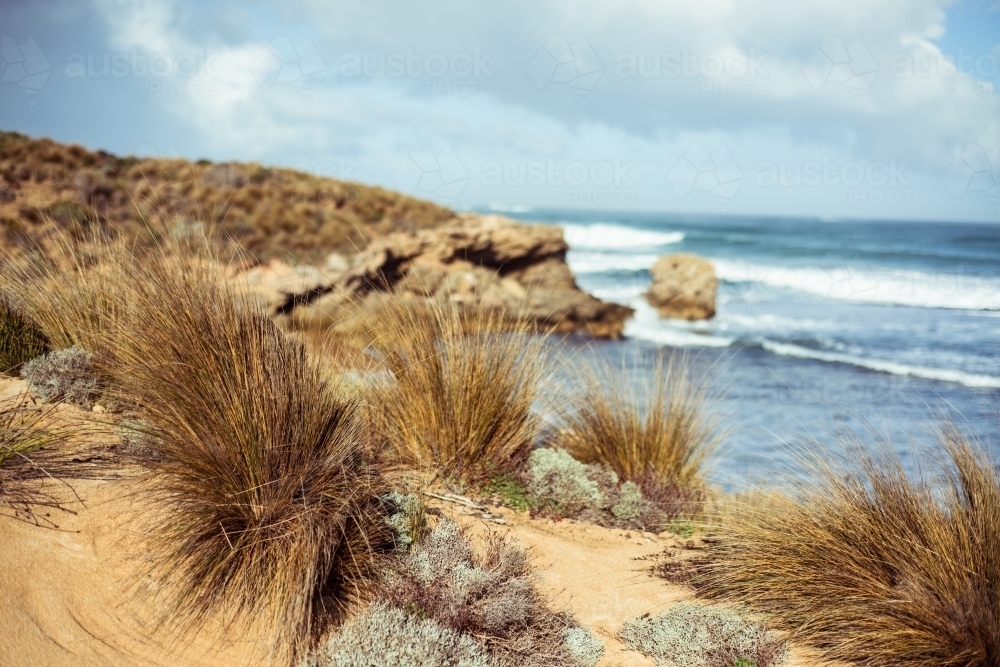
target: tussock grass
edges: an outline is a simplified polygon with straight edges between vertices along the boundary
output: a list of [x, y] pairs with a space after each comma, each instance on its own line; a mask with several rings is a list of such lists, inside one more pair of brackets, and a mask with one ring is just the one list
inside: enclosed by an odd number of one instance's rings
[[282, 332], [251, 297], [227, 280], [207, 241], [187, 239], [138, 256], [119, 241], [81, 249], [65, 242], [47, 256], [39, 255], [5, 281], [19, 304], [38, 318], [41, 328], [55, 341], [74, 343], [92, 352], [109, 394], [134, 407], [145, 445], [138, 449], [149, 475], [144, 492], [156, 508], [149, 518], [149, 554], [166, 600], [163, 622], [183, 630], [195, 628], [210, 616], [262, 624], [272, 632], [269, 650], [280, 662], [304, 656], [329, 623], [338, 622], [354, 601], [367, 596], [380, 552], [392, 548], [392, 536], [384, 520], [383, 484], [377, 472], [365, 462], [366, 423], [360, 398], [330, 381], [328, 374], [308, 355], [303, 344]]
[[48, 341], [39, 328], [12, 304], [7, 296], [0, 292], [0, 374], [17, 374], [25, 363], [46, 353], [49, 348]]
[[194, 624], [212, 612], [238, 610], [248, 618], [267, 619], [274, 633], [274, 651], [294, 658], [305, 654], [326, 623], [340, 620], [351, 602], [366, 596], [379, 551], [393, 545], [378, 497], [384, 490], [376, 472], [362, 461], [365, 425], [359, 400], [331, 384], [300, 343], [285, 335], [257, 306], [221, 280], [211, 267], [201, 262], [165, 257], [121, 262], [122, 271], [133, 277], [123, 295], [129, 306], [108, 346], [118, 368], [115, 377], [121, 393], [137, 403], [155, 438], [152, 495], [167, 511], [152, 533], [162, 575], [170, 582], [172, 609]]
[[816, 481], [805, 483], [797, 497], [771, 497], [766, 504], [749, 506], [733, 515], [706, 544], [704, 555], [694, 566], [693, 582], [701, 595], [732, 602], [769, 615], [779, 627], [793, 631], [796, 640], [817, 647], [824, 658], [874, 667], [930, 666], [981, 667], [997, 665], [1000, 660], [1000, 478], [988, 456], [953, 427], [944, 428], [940, 436], [943, 460], [927, 457], [922, 462], [923, 476], [908, 479], [897, 457], [884, 453], [868, 456], [846, 470], [816, 462]]
[[544, 341], [497, 312], [479, 310], [470, 314], [455, 304], [437, 301], [426, 304], [398, 301], [384, 305], [377, 313], [377, 334], [372, 345], [394, 378], [378, 395], [376, 418], [387, 443], [388, 457], [393, 463], [452, 476], [474, 474], [488, 468], [500, 474], [523, 463], [537, 435], [540, 424], [531, 410], [543, 371], [540, 358]]
[[719, 442], [718, 420], [711, 415], [707, 385], [696, 377], [690, 360], [682, 355], [658, 356], [651, 374], [642, 381], [632, 377], [623, 366], [607, 361], [597, 361], [575, 372], [575, 379], [585, 389], [570, 407], [554, 406], [560, 420], [550, 437], [551, 444], [566, 450], [576, 459], [587, 464], [599, 463], [609, 467], [623, 480], [637, 482], [651, 499], [674, 495], [670, 489], [692, 489], [702, 486], [704, 464]]
[[110, 265], [103, 262], [105, 257], [125, 255], [127, 251], [121, 244], [103, 240], [97, 234], [89, 237], [90, 244], [82, 245], [63, 234], [56, 234], [43, 245], [31, 245], [31, 253], [22, 257], [2, 256], [3, 274], [0, 278], [0, 287], [12, 308], [30, 318], [46, 339], [52, 349], [67, 349], [75, 346], [92, 353], [99, 352], [103, 341], [115, 328], [115, 320], [122, 305], [122, 282], [132, 280], [124, 265]]

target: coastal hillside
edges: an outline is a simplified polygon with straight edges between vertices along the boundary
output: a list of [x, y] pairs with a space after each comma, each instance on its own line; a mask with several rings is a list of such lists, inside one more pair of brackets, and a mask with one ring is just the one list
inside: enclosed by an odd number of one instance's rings
[[46, 233], [48, 220], [67, 230], [81, 230], [97, 226], [112, 228], [139, 239], [196, 224], [210, 224], [263, 261], [276, 257], [312, 260], [334, 251], [347, 252], [366, 247], [373, 238], [394, 231], [410, 231], [433, 228], [456, 217], [450, 209], [383, 189], [252, 163], [196, 161], [122, 156], [9, 132], [0, 132], [0, 237], [5, 245], [17, 244]]

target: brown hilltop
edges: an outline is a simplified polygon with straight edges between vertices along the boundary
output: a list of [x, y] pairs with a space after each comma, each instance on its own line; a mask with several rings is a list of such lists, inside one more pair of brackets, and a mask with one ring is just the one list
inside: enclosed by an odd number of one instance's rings
[[207, 228], [220, 238], [230, 240], [250, 254], [251, 281], [272, 304], [276, 315], [291, 315], [294, 322], [331, 323], [344, 321], [350, 303], [365, 305], [366, 298], [444, 298], [474, 307], [498, 308], [536, 322], [541, 330], [565, 332], [578, 330], [600, 338], [618, 338], [632, 309], [602, 301], [580, 290], [565, 260], [567, 247], [560, 228], [523, 224], [498, 216], [460, 215], [444, 207], [385, 189], [251, 163], [128, 157], [0, 131], [0, 244], [8, 254], [61, 231], [84, 239], [96, 229], [126, 236], [142, 246], [165, 234], [180, 235]]
[[138, 237], [199, 223], [210, 225], [234, 239], [260, 260], [289, 255], [305, 261], [333, 251], [349, 251], [366, 246], [371, 239], [391, 231], [429, 229], [456, 217], [448, 208], [376, 187], [333, 180], [287, 169], [266, 167], [253, 163], [219, 163], [153, 158], [121, 157], [105, 152], [7, 132], [0, 133], [0, 230], [6, 245], [41, 233], [49, 220], [64, 228], [81, 228], [95, 225], [110, 226]]

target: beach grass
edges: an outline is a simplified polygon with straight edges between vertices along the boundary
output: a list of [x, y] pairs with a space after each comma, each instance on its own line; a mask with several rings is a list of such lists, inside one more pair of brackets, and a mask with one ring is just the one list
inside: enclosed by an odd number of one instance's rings
[[720, 442], [719, 420], [713, 412], [707, 384], [696, 376], [691, 360], [682, 354], [656, 356], [650, 373], [637, 377], [622, 364], [606, 361], [597, 361], [572, 369], [571, 375], [581, 392], [566, 405], [552, 406], [558, 420], [550, 436], [550, 444], [564, 449], [580, 462], [603, 464], [615, 472], [621, 480], [636, 482], [650, 498], [671, 495], [669, 490], [696, 489], [703, 486], [705, 464]]
[[884, 441], [881, 449], [846, 467], [830, 464], [817, 457], [811, 467], [811, 481], [802, 482], [794, 495], [771, 495], [766, 503], [749, 504], [732, 514], [705, 543], [704, 557], [697, 560], [692, 581], [701, 596], [726, 601], [769, 616], [778, 627], [792, 632], [794, 641], [817, 648], [821, 658], [871, 667], [940, 666], [984, 667], [997, 664], [1000, 646], [1000, 477], [984, 450], [968, 440], [956, 427], [948, 426], [940, 432], [940, 455], [924, 454], [919, 460], [920, 476], [908, 477], [901, 462]]
[[480, 474], [487, 469], [499, 475], [522, 465], [539, 431], [539, 420], [532, 410], [544, 371], [541, 359], [543, 340], [504, 316], [485, 310], [470, 312], [457, 305], [438, 301], [423, 303], [396, 300], [373, 313], [378, 328], [372, 344], [384, 368], [390, 372], [394, 382], [386, 383], [377, 398], [376, 421], [385, 438], [387, 459], [397, 465], [434, 472], [446, 477]]

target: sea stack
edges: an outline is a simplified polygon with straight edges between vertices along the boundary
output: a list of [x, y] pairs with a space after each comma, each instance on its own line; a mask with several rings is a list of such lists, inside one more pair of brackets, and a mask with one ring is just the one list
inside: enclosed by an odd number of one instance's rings
[[650, 304], [657, 308], [661, 317], [694, 320], [710, 319], [715, 315], [717, 282], [713, 265], [707, 260], [696, 255], [679, 253], [661, 257], [650, 270], [652, 277], [652, 284], [646, 295]]

